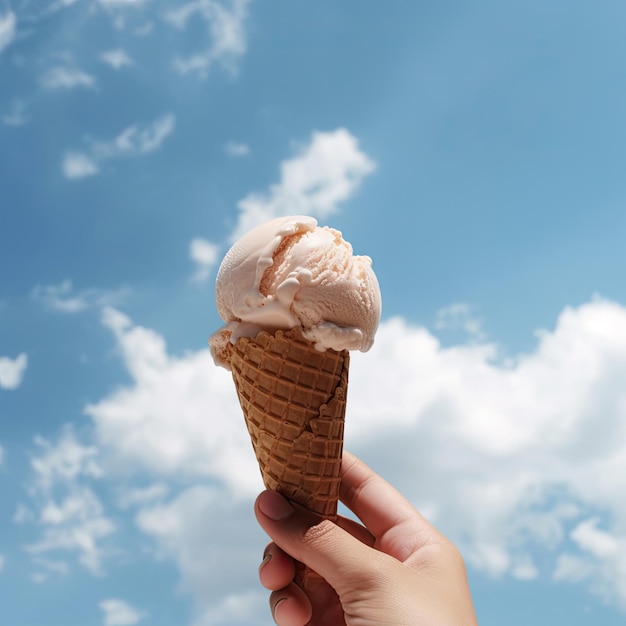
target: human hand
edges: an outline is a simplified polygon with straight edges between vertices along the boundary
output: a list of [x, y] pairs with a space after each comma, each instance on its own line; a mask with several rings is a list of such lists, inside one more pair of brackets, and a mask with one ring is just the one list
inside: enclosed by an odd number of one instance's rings
[[[340, 499], [363, 522], [364, 526], [340, 515], [336, 523], [319, 518], [301, 507], [293, 505], [276, 492], [264, 491], [255, 502], [255, 513], [260, 524], [273, 540], [267, 547], [259, 572], [261, 583], [271, 591], [270, 604], [274, 619], [279, 626], [439, 626], [477, 626], [463, 559], [456, 548], [418, 513], [402, 495], [353, 455], [344, 451]], [[305, 592], [293, 582], [295, 571], [294, 559], [305, 564], [324, 578], [318, 587]]]

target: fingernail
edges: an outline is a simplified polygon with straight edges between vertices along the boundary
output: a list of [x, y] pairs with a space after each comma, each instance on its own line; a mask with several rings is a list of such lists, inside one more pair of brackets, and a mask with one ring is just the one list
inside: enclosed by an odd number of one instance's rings
[[274, 618], [275, 621], [278, 621], [279, 616], [278, 614], [278, 610], [281, 605], [285, 603], [285, 601], [289, 598], [283, 597], [277, 601], [272, 610], [272, 614]]
[[260, 572], [265, 565], [271, 560], [273, 554], [269, 553], [265, 555], [258, 569], [259, 571]]
[[294, 509], [290, 503], [282, 496], [276, 492], [272, 491], [265, 491], [260, 495], [258, 503], [260, 511], [269, 518], [275, 521], [283, 520], [293, 513]]

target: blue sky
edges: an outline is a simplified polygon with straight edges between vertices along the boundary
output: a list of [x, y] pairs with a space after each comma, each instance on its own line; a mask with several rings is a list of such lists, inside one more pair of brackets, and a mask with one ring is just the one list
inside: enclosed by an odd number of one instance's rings
[[358, 253], [372, 256], [383, 294], [383, 320], [372, 351], [353, 358], [345, 445], [394, 483], [460, 547], [466, 558], [481, 625], [623, 625], [626, 612], [626, 397], [625, 168], [626, 162], [626, 9], [621, 2], [436, 2], [202, 0], [174, 3], [134, 0], [62, 0], [46, 3], [0, 0], [0, 622], [16, 626], [97, 625], [269, 625], [267, 599], [255, 576], [266, 540], [254, 521], [251, 502], [262, 487], [230, 378], [210, 361], [206, 339], [220, 324], [213, 301], [214, 271], [235, 236], [261, 219], [304, 212], [342, 231]]

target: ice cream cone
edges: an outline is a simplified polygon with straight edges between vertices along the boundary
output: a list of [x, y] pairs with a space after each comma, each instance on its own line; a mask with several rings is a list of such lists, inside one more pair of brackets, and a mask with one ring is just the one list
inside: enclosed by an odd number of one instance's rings
[[[333, 350], [319, 351], [303, 337], [299, 328], [286, 331], [279, 330], [272, 334], [262, 330], [256, 338], [240, 337], [230, 348], [230, 366], [240, 402], [265, 485], [326, 519], [335, 519], [337, 515], [349, 364], [349, 354], [347, 350], [339, 352]], [[297, 581], [306, 587], [316, 583], [311, 575], [300, 568]]]
[[232, 347], [230, 363], [235, 384], [265, 485], [323, 517], [332, 519], [336, 517], [339, 485], [348, 375], [349, 355], [347, 351], [338, 352], [331, 350], [320, 352], [304, 339], [298, 328], [271, 334], [263, 330], [256, 338], [240, 337]]
[[[381, 312], [381, 295], [370, 257], [354, 255], [352, 247], [337, 229], [319, 226], [311, 216], [294, 215], [278, 217], [254, 228], [237, 240], [224, 257], [216, 276], [216, 306], [224, 325], [209, 337], [211, 354], [216, 364], [232, 372], [233, 377], [265, 485], [324, 518], [336, 519], [340, 483], [349, 360], [348, 350], [368, 351], [373, 343]], [[320, 581], [299, 566], [295, 581], [310, 590]], [[252, 329], [261, 330], [254, 338]], [[292, 329], [272, 331], [280, 327]]]

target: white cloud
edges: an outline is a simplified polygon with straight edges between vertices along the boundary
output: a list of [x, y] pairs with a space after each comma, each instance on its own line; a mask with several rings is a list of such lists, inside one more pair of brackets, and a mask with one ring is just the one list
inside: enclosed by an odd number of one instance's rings
[[[77, 554], [79, 563], [94, 575], [101, 574], [104, 554], [102, 542], [115, 532], [115, 524], [105, 516], [102, 503], [88, 483], [103, 476], [97, 457], [98, 453], [95, 447], [82, 445], [75, 437], [73, 430], [66, 427], [55, 444], [38, 436], [35, 440], [41, 454], [31, 459], [34, 476], [33, 485], [29, 493], [39, 511], [37, 523], [41, 530], [41, 537], [24, 548], [32, 555], [36, 564], [41, 564], [45, 554], [63, 551]], [[37, 577], [43, 581], [48, 575], [39, 573]]]
[[528, 555], [522, 555], [514, 564], [512, 567], [511, 573], [514, 578], [527, 581], [537, 579], [540, 573], [536, 565]]
[[250, 155], [250, 147], [246, 144], [238, 142], [230, 141], [224, 145], [224, 150], [228, 156], [235, 157], [242, 157]]
[[[102, 572], [103, 551], [100, 546], [100, 542], [116, 531], [113, 522], [104, 516], [102, 504], [89, 488], [74, 492], [59, 506], [51, 504], [43, 510], [40, 522], [44, 527], [42, 536], [40, 540], [26, 546], [26, 550], [33, 555], [59, 551], [77, 552], [79, 562], [92, 574], [97, 575]], [[50, 514], [50, 507], [55, 508], [54, 514]]]
[[100, 171], [100, 163], [113, 159], [143, 156], [159, 150], [164, 142], [174, 131], [176, 124], [176, 117], [172, 114], [167, 114], [146, 125], [135, 124], [126, 128], [112, 140], [106, 141], [93, 142], [87, 152], [70, 151], [65, 156], [62, 163], [62, 169], [66, 178], [73, 180], [96, 174]]
[[100, 56], [101, 61], [109, 65], [113, 68], [117, 70], [123, 67], [133, 65], [133, 61], [126, 51], [118, 48], [119, 49], [114, 49], [103, 52]]
[[14, 42], [17, 32], [17, 19], [15, 13], [8, 11], [8, 12], [0, 16], [0, 54]]
[[7, 357], [0, 357], [0, 389], [13, 390], [19, 387], [22, 381], [28, 362], [28, 358], [25, 353], [21, 353], [14, 359]]
[[136, 124], [125, 128], [113, 141], [97, 143], [94, 149], [95, 154], [99, 159], [144, 155], [159, 149], [164, 141], [175, 129], [176, 117], [172, 114], [167, 114], [157, 119], [151, 124], [142, 127]]
[[218, 261], [219, 247], [212, 243], [204, 239], [196, 238], [190, 242], [190, 258], [196, 263], [196, 271], [191, 279], [196, 282], [205, 282], [209, 277], [214, 267]]
[[591, 517], [580, 521], [570, 532], [571, 541], [580, 549], [579, 555], [568, 551], [559, 556], [553, 574], [553, 579], [575, 582], [586, 581], [590, 588], [606, 602], [615, 604], [626, 612], [626, 534], [623, 530], [624, 526], [624, 516], [611, 511], [615, 518], [615, 530], [612, 532], [598, 528], [602, 523], [600, 516]]
[[75, 289], [71, 280], [67, 279], [56, 285], [36, 285], [31, 292], [32, 299], [39, 304], [50, 310], [68, 314], [80, 313], [95, 307], [99, 308], [121, 302], [128, 294], [127, 289], [107, 290], [95, 288], [80, 290]]
[[56, 445], [41, 437], [35, 437], [35, 443], [41, 451], [40, 456], [35, 457], [30, 461], [35, 472], [37, 484], [44, 490], [49, 490], [56, 482], [65, 483], [74, 482], [81, 476], [87, 476], [93, 478], [100, 478], [103, 474], [97, 459], [99, 450], [94, 446], [84, 446], [76, 438], [72, 430], [66, 427]]
[[278, 216], [294, 214], [304, 214], [324, 218], [337, 210], [337, 205], [347, 200], [357, 191], [365, 177], [375, 170], [375, 163], [359, 148], [357, 139], [345, 129], [341, 128], [331, 132], [314, 132], [310, 141], [298, 155], [281, 163], [281, 178], [278, 184], [271, 186], [268, 194], [250, 194], [239, 202], [239, 221], [230, 240], [235, 241], [246, 232], [257, 225]]
[[86, 298], [80, 294], [76, 294], [71, 281], [67, 279], [57, 285], [47, 285], [49, 286], [38, 285], [32, 290], [31, 294], [34, 300], [53, 310], [68, 313], [76, 313], [81, 312], [88, 308], [89, 304]]
[[471, 307], [466, 303], [454, 303], [437, 311], [436, 315], [435, 328], [439, 330], [449, 330], [456, 331], [460, 330], [468, 334], [470, 337], [481, 340], [485, 340], [485, 335], [482, 328], [482, 320], [473, 315]]
[[619, 541], [609, 533], [598, 528], [600, 518], [596, 517], [582, 522], [575, 527], [570, 534], [571, 539], [578, 545], [580, 549], [593, 555], [598, 558], [604, 558], [611, 557], [619, 553], [620, 549]]
[[98, 165], [88, 156], [83, 153], [75, 152], [69, 152], [64, 156], [62, 164], [62, 170], [65, 177], [69, 179], [78, 179], [83, 178], [97, 174], [99, 171]]
[[40, 515], [40, 519], [44, 524], [57, 525], [64, 524], [74, 518], [84, 518], [89, 516], [89, 512], [99, 510], [99, 506], [95, 499], [95, 495], [90, 490], [78, 489], [63, 499], [60, 503], [53, 501], [48, 502], [42, 509]]
[[103, 626], [133, 626], [144, 619], [145, 613], [136, 610], [126, 602], [120, 599], [114, 599], [102, 600], [98, 605], [104, 614]]
[[165, 15], [165, 20], [180, 30], [184, 29], [189, 21], [195, 17], [199, 17], [207, 23], [210, 40], [206, 48], [188, 57], [175, 59], [174, 67], [180, 74], [197, 73], [202, 77], [206, 76], [210, 68], [217, 62], [233, 73], [236, 68], [236, 63], [246, 51], [245, 22], [249, 0], [230, 0], [226, 2], [219, 2], [215, 0], [194, 0], [170, 11]]
[[123, 509], [127, 509], [134, 506], [150, 504], [162, 500], [167, 496], [169, 489], [165, 483], [160, 482], [141, 488], [131, 488], [125, 487], [120, 490], [117, 498], [118, 506]]
[[0, 555], [0, 571], [1, 573], [4, 568], [6, 563], [6, 561], [5, 557], [1, 554]]
[[64, 66], [55, 66], [46, 71], [40, 78], [40, 82], [43, 87], [50, 90], [61, 89], [71, 89], [79, 87], [91, 88], [95, 86], [96, 81], [93, 76], [74, 67]]
[[[623, 497], [623, 477], [626, 473], [626, 390], [622, 382], [626, 364], [626, 307], [596, 298], [585, 305], [563, 310], [553, 330], [540, 332], [536, 349], [501, 364], [494, 360], [499, 347], [481, 342], [444, 348], [428, 330], [398, 318], [384, 320], [370, 354], [353, 354], [346, 432], [346, 445], [372, 463], [459, 544], [470, 566], [493, 575], [531, 579], [550, 569], [555, 579], [584, 582], [604, 599], [626, 607], [626, 503]], [[95, 423], [97, 439], [108, 462], [122, 469], [142, 469], [154, 477], [199, 478], [215, 487], [191, 487], [171, 502], [141, 509], [136, 522], [180, 568], [184, 580], [198, 598], [207, 598], [216, 570], [210, 555], [199, 560], [197, 550], [210, 550], [206, 528], [214, 523], [238, 523], [261, 485], [229, 373], [214, 366], [207, 349], [177, 357], [169, 354], [162, 336], [135, 324], [118, 310], [107, 309], [102, 320], [113, 333], [132, 382], [85, 409]], [[247, 533], [223, 530], [231, 548]], [[223, 592], [245, 594], [253, 588], [242, 585]], [[543, 554], [540, 568], [531, 555], [539, 551]]]

